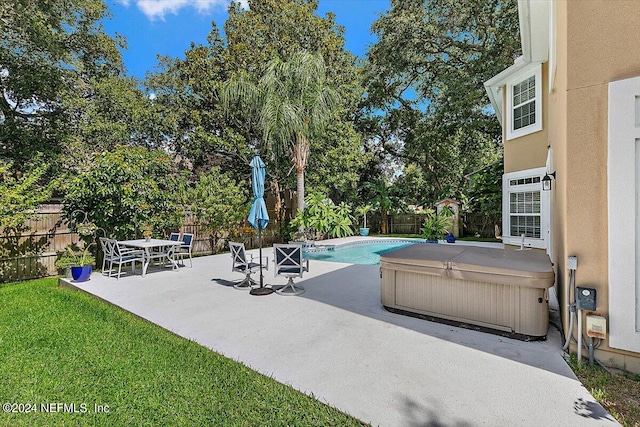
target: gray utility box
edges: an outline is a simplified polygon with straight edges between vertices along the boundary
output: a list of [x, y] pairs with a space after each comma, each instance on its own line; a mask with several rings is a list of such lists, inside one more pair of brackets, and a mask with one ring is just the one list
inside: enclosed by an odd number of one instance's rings
[[596, 311], [596, 290], [592, 288], [584, 288], [578, 287], [576, 290], [576, 294], [577, 308], [581, 310]]

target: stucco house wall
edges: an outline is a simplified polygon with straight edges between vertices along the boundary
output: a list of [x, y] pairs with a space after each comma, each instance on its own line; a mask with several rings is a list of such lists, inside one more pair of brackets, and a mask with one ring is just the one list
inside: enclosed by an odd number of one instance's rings
[[[610, 306], [609, 265], [616, 269], [615, 260], [609, 260], [609, 209], [619, 201], [608, 199], [610, 193], [608, 173], [614, 165], [608, 164], [610, 107], [609, 94], [610, 82], [640, 76], [640, 0], [560, 0], [549, 2], [538, 0], [518, 0], [522, 28], [524, 22], [526, 33], [522, 40], [525, 57], [514, 64], [514, 68], [542, 60], [542, 83], [543, 129], [509, 141], [504, 130], [505, 173], [545, 166], [549, 152], [548, 172], [557, 172], [550, 191], [551, 231], [549, 253], [556, 268], [556, 288], [566, 334], [569, 316], [569, 274], [567, 268], [567, 256], [577, 256], [576, 286], [594, 288], [597, 292], [597, 313], [608, 319], [618, 306]], [[596, 358], [607, 365], [640, 373], [640, 352], [621, 350], [626, 346], [610, 347], [607, 338], [596, 352]], [[499, 75], [485, 84], [493, 104], [502, 115], [503, 130], [506, 123], [506, 86], [495, 88], [503, 78]], [[545, 31], [534, 32], [548, 12], [549, 24], [548, 40]], [[635, 283], [635, 292], [624, 293], [623, 298], [635, 299], [640, 289]], [[635, 227], [632, 220], [620, 227]], [[640, 268], [636, 258], [633, 269]], [[543, 48], [549, 45], [547, 58]], [[637, 339], [638, 332], [629, 339]], [[628, 212], [632, 219], [635, 212]], [[629, 176], [630, 183], [636, 178]], [[550, 5], [547, 12], [543, 6]], [[574, 343], [572, 351], [578, 350]]]
[[[617, 203], [607, 198], [607, 181], [608, 115], [609, 111], [608, 94], [610, 82], [640, 75], [640, 1], [590, 1], [570, 0], [555, 2], [556, 16], [566, 16], [565, 23], [558, 22], [556, 34], [566, 31], [566, 46], [558, 46], [566, 51], [566, 138], [566, 198], [558, 197], [557, 208], [566, 214], [559, 226], [565, 228], [564, 242], [556, 240], [555, 244], [562, 248], [564, 259], [569, 255], [578, 255], [578, 269], [576, 273], [576, 285], [596, 288], [598, 295], [597, 311], [605, 317], [609, 317], [608, 282], [608, 203]], [[596, 354], [598, 359], [606, 364], [635, 372], [640, 372], [640, 354], [610, 348], [606, 340]]]

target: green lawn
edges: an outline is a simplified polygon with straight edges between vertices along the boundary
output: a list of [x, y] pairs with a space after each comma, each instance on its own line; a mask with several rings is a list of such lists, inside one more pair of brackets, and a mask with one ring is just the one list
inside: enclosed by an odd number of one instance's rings
[[[0, 404], [15, 403], [0, 412], [0, 425], [60, 425], [157, 426], [161, 425], [252, 426], [329, 426], [362, 425], [359, 421], [235, 362], [83, 293], [57, 287], [57, 278], [0, 285]], [[21, 411], [31, 410], [30, 413], [7, 413], [6, 409]], [[106, 411], [96, 413], [94, 405], [101, 405]]]

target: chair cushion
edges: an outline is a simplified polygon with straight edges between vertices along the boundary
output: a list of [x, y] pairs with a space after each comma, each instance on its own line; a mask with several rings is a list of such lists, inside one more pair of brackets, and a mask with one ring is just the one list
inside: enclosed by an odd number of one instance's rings
[[278, 268], [278, 272], [281, 273], [296, 273], [296, 274], [300, 273], [301, 269], [299, 266], [293, 267], [281, 266]]

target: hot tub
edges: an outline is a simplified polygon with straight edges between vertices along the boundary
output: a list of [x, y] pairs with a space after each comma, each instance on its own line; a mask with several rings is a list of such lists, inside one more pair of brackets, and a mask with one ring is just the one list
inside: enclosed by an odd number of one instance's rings
[[380, 259], [381, 279], [381, 299], [383, 306], [389, 310], [435, 320], [442, 319], [458, 323], [475, 325], [496, 332], [500, 332], [522, 339], [545, 339], [548, 327], [548, 310], [547, 291], [554, 283], [554, 273], [552, 264], [547, 254], [530, 250], [521, 251], [456, 245], [417, 244], [382, 255]]

